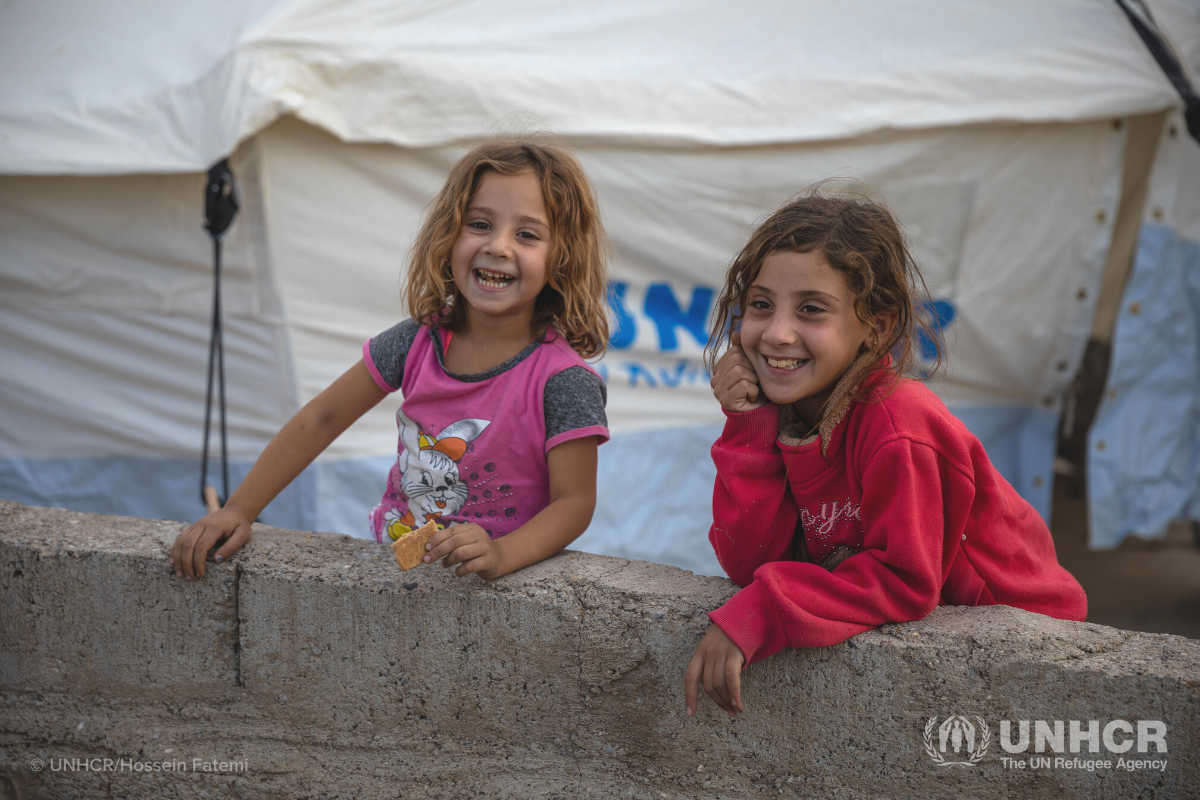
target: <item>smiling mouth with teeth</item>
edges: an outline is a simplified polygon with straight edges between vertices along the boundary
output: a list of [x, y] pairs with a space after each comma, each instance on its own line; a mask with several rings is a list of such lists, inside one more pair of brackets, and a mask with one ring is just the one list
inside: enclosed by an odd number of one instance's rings
[[514, 280], [513, 276], [477, 268], [475, 271], [476, 279], [481, 285], [493, 288], [502, 288], [507, 286]]
[[765, 357], [767, 364], [772, 367], [784, 369], [794, 369], [808, 361], [808, 359], [777, 359], [769, 357]]

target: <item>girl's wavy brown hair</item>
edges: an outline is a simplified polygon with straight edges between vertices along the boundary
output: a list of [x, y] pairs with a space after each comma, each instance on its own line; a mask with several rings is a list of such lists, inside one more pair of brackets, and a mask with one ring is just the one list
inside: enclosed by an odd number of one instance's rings
[[[862, 192], [829, 192], [824, 184], [819, 184], [782, 206], [757, 228], [729, 268], [715, 311], [714, 329], [704, 353], [710, 373], [732, 332], [740, 325], [752, 286], [766, 257], [775, 251], [820, 252], [832, 268], [841, 272], [854, 295], [856, 317], [877, 333], [876, 346], [869, 351], [864, 349], [843, 379], [855, 389], [855, 399], [862, 400], [857, 388], [872, 371], [884, 367], [895, 377], [911, 373], [916, 359], [916, 339], [922, 330], [937, 349], [927, 373], [932, 376], [943, 363], [941, 339], [932, 328], [927, 308], [928, 290], [893, 213], [886, 205]], [[885, 339], [874, 318], [880, 315], [897, 314], [897, 323]]]
[[403, 298], [412, 319], [458, 332], [465, 321], [465, 305], [457, 300], [450, 264], [450, 254], [461, 230], [463, 216], [485, 173], [492, 171], [507, 175], [532, 173], [539, 181], [552, 232], [546, 284], [536, 299], [533, 322], [534, 335], [542, 342], [551, 325], [586, 359], [601, 356], [610, 336], [606, 298], [608, 246], [592, 184], [576, 158], [559, 146], [534, 139], [493, 140], [477, 146], [455, 164], [442, 190], [435, 198], [412, 249]]

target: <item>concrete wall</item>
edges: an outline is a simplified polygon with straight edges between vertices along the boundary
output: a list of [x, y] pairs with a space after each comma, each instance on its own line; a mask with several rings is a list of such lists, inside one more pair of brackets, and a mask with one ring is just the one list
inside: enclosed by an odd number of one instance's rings
[[[454, 578], [436, 566], [401, 574], [385, 549], [359, 539], [259, 528], [252, 544], [228, 565], [209, 564], [206, 580], [176, 581], [164, 559], [179, 523], [86, 515], [0, 502], [0, 798], [119, 798], [730, 797], [1199, 797], [1200, 642], [1063, 622], [1008, 608], [941, 609], [922, 622], [884, 626], [834, 648], [784, 652], [745, 672], [746, 713], [731, 721], [705, 698], [695, 719], [685, 717], [681, 678], [711, 610], [733, 593], [732, 583], [662, 566], [570, 552], [495, 582]], [[1059, 720], [1119, 720], [1164, 720], [1168, 752], [1080, 753], [1066, 758], [1166, 760], [1166, 767], [1086, 770], [1062, 767], [1031, 768], [1032, 751], [1012, 757], [1001, 749], [1000, 720]], [[937, 766], [923, 744], [927, 720], [961, 714], [988, 725], [989, 747], [974, 766]], [[181, 771], [137, 772], [133, 764], [183, 763]], [[1026, 769], [1005, 767], [1002, 757], [1026, 760]], [[218, 763], [215, 771], [196, 770], [196, 760]], [[977, 723], [974, 753], [981, 750], [982, 727]]]

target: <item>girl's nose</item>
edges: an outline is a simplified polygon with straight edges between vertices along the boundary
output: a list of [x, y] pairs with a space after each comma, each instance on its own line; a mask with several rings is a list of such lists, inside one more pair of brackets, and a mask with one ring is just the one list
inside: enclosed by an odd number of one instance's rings
[[765, 332], [763, 338], [773, 345], [782, 346], [794, 344], [797, 339], [796, 331], [791, 319], [785, 314], [774, 314]]
[[495, 230], [485, 243], [483, 249], [484, 253], [491, 257], [501, 259], [509, 259], [512, 255], [512, 249], [508, 238], [503, 231]]

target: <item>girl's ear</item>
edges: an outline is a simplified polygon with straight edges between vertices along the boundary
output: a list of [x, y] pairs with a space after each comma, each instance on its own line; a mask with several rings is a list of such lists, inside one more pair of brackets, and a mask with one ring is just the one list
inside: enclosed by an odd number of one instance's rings
[[881, 342], [885, 342], [890, 339], [893, 334], [899, 316], [897, 312], [880, 313], [874, 317], [875, 329], [866, 343], [870, 349], [875, 350]]

